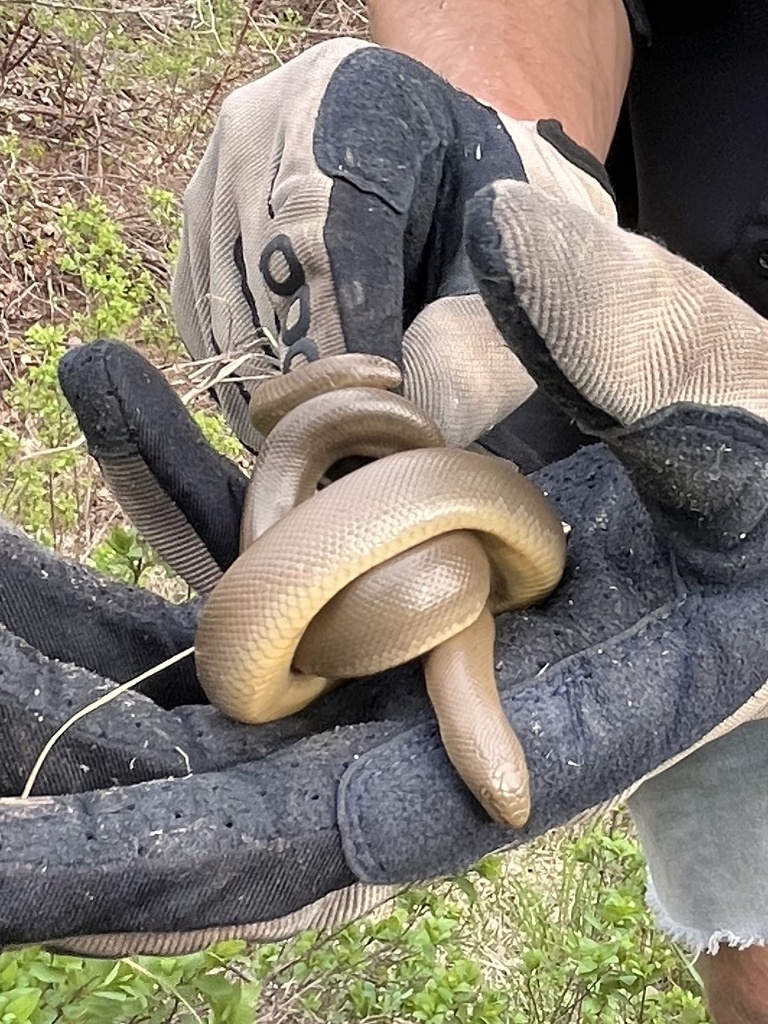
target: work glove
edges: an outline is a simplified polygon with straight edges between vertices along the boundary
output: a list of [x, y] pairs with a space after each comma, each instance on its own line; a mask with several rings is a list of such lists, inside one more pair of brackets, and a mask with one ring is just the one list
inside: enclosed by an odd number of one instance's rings
[[[238, 89], [225, 99], [209, 146], [185, 194], [183, 239], [173, 286], [174, 314], [180, 335], [195, 360], [213, 360], [212, 379], [227, 362], [237, 370], [214, 385], [215, 395], [237, 435], [254, 451], [261, 441], [246, 417], [249, 396], [259, 377], [275, 367], [283, 371], [300, 362], [352, 350], [387, 357], [403, 371], [402, 393], [433, 417], [449, 444], [465, 446], [486, 434], [519, 408], [518, 421], [551, 423], [559, 411], [542, 396], [496, 328], [478, 293], [463, 245], [464, 203], [482, 187], [499, 178], [526, 180], [549, 195], [564, 198], [615, 222], [615, 206], [605, 170], [594, 157], [566, 137], [557, 121], [525, 122], [503, 117], [407, 56], [356, 40], [337, 39], [314, 46], [269, 75]], [[532, 452], [523, 446], [517, 461], [542, 457], [537, 465], [575, 450], [574, 432], [528, 429]]]
[[[200, 701], [192, 672], [175, 679], [175, 697], [160, 703], [165, 675], [80, 719], [52, 748], [28, 799], [17, 798], [42, 745], [58, 724], [127, 675], [193, 643], [197, 603], [174, 605], [59, 561], [12, 532], [4, 532], [0, 618], [8, 627], [2, 640], [3, 775], [0, 808], [0, 943], [40, 942], [92, 953], [183, 952], [227, 935], [274, 939], [309, 924], [327, 928], [357, 915], [401, 885], [458, 872], [491, 851], [512, 847], [615, 803], [656, 771], [767, 709], [768, 647], [765, 637], [768, 432], [765, 416], [767, 327], [747, 306], [692, 266], [572, 204], [556, 201], [517, 181], [485, 187], [468, 205], [465, 239], [478, 286], [498, 329], [540, 386], [599, 441], [531, 475], [570, 528], [566, 572], [558, 589], [538, 607], [498, 617], [496, 666], [502, 704], [524, 748], [531, 778], [532, 816], [520, 831], [492, 823], [446, 758], [417, 664], [344, 685], [288, 720], [258, 727], [239, 726]], [[223, 544], [215, 513], [236, 504], [238, 472], [210, 450], [160, 375], [128, 347], [105, 341], [67, 356], [60, 376], [97, 460], [118, 449], [149, 466], [158, 450], [175, 451], [169, 504], [198, 522], [200, 543]]]

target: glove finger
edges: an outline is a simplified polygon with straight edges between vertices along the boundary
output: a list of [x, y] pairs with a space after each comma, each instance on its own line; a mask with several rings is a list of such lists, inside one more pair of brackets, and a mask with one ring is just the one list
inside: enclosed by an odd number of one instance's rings
[[[590, 441], [537, 386], [497, 329], [481, 297], [477, 293], [442, 297], [427, 305], [416, 317], [403, 337], [404, 395], [429, 414], [439, 426], [448, 444], [465, 447], [476, 440], [503, 457], [511, 459], [525, 472], [570, 455], [582, 444]], [[485, 436], [496, 427], [493, 437]]]
[[[121, 684], [193, 645], [199, 603], [173, 604], [148, 591], [109, 580], [81, 565], [66, 560], [31, 540], [9, 524], [0, 520], [0, 624], [51, 660], [77, 666]], [[181, 703], [205, 702], [190, 659], [166, 669], [161, 676], [145, 681], [140, 690], [166, 708]]]
[[626, 231], [574, 205], [549, 198], [519, 182], [504, 181], [488, 188], [467, 207], [468, 250], [483, 295], [498, 326], [529, 371], [544, 383], [561, 402], [602, 429], [633, 424], [676, 403], [742, 408], [765, 420], [768, 415], [768, 322], [706, 273], [647, 238]]
[[663, 520], [663, 530], [673, 532], [680, 556], [701, 563], [702, 547], [714, 547], [716, 562], [761, 520], [768, 496], [765, 481], [768, 445], [765, 417], [768, 412], [768, 322], [699, 269], [644, 238], [628, 233], [571, 205], [547, 199], [517, 182], [500, 182], [474, 200], [467, 215], [469, 251], [482, 294], [499, 329], [544, 391], [587, 431], [602, 438], [630, 470], [641, 497]]
[[473, 442], [531, 396], [537, 386], [498, 332], [479, 295], [441, 297], [426, 306], [417, 316], [403, 337], [404, 395], [434, 418], [448, 444], [464, 447]]
[[248, 481], [237, 467], [211, 447], [166, 378], [132, 347], [118, 342], [104, 340], [70, 350], [59, 363], [59, 381], [111, 492], [137, 529], [189, 586], [201, 594], [209, 591], [238, 554], [240, 517]]
[[3, 841], [0, 851], [0, 944], [39, 942], [70, 936], [125, 932], [193, 932], [207, 928], [230, 929], [292, 914], [328, 894], [356, 882], [344, 860], [335, 819], [335, 790], [346, 763], [375, 738], [388, 738], [400, 727], [361, 725], [310, 738], [267, 759], [221, 771], [195, 773], [182, 777], [59, 797], [0, 801]]
[[[149, 778], [182, 775], [202, 760], [185, 726], [140, 693], [127, 693], [117, 697], [109, 706], [94, 712], [73, 725], [54, 746], [35, 781], [34, 789], [52, 794], [67, 793], [120, 784], [129, 785]], [[50, 660], [0, 625], [0, 794], [14, 796], [21, 792], [43, 748], [55, 731], [80, 709], [114, 688], [115, 684], [77, 666]]]
[[[50, 749], [31, 785], [34, 793], [65, 794], [116, 786], [131, 786], [144, 781], [221, 770], [260, 759], [311, 734], [357, 722], [350, 703], [340, 708], [337, 701], [329, 701], [291, 717], [253, 730], [228, 719], [208, 704], [190, 702], [194, 699], [205, 700], [193, 677], [186, 679], [186, 689], [175, 683], [170, 668], [127, 692], [110, 697], [117, 683], [76, 665], [48, 658], [0, 625], [0, 795], [16, 796], [22, 791], [46, 744], [63, 725], [70, 723]], [[106, 696], [110, 699], [99, 707], [89, 707]], [[72, 719], [79, 711], [91, 708], [85, 715]]]

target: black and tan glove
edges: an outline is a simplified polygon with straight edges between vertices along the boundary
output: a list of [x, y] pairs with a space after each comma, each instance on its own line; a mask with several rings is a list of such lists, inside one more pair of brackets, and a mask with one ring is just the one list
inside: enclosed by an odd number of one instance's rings
[[[403, 393], [432, 415], [449, 443], [467, 446], [519, 408], [526, 424], [533, 415], [549, 425], [558, 412], [544, 400], [497, 329], [480, 298], [464, 251], [464, 203], [485, 185], [500, 178], [528, 181], [547, 195], [565, 199], [613, 222], [617, 218], [605, 170], [592, 156], [569, 140], [555, 121], [525, 122], [506, 119], [406, 56], [359, 41], [340, 39], [317, 45], [269, 75], [233, 92], [224, 102], [210, 144], [185, 194], [183, 241], [173, 290], [176, 324], [188, 349], [198, 359], [256, 351], [265, 335], [272, 339], [279, 367], [344, 351], [370, 352], [387, 357], [403, 369]], [[253, 448], [259, 444], [247, 416], [248, 382], [217, 384], [216, 395], [239, 437]], [[540, 437], [544, 461], [573, 449], [573, 437], [550, 429], [526, 432]], [[263, 359], [238, 364], [237, 377], [263, 373]]]

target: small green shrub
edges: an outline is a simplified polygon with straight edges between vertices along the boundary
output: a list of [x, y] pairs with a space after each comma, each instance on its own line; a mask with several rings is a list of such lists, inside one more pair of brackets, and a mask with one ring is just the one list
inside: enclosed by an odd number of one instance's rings
[[[170, 331], [168, 291], [144, 267], [140, 256], [126, 243], [122, 228], [109, 211], [104, 198], [94, 194], [83, 204], [63, 203], [51, 228], [58, 240], [55, 262], [60, 271], [76, 281], [82, 296], [82, 308], [56, 323], [35, 323], [12, 346], [18, 372], [2, 397], [10, 414], [0, 428], [0, 511], [37, 539], [50, 547], [59, 547], [65, 534], [77, 532], [81, 515], [90, 514], [84, 500], [96, 470], [89, 462], [77, 422], [58, 385], [57, 368], [71, 341], [90, 341], [100, 337], [136, 339], [150, 351], [153, 344], [166, 353], [179, 344]], [[171, 193], [150, 189], [146, 200], [158, 224], [172, 234], [176, 216]], [[116, 534], [94, 553], [95, 564], [115, 570], [120, 579], [132, 576], [126, 558], [111, 558], [109, 551], [112, 540], [120, 546], [121, 538]]]
[[6, 1024], [52, 1024], [65, 1021], [72, 1024], [163, 1024], [172, 1020], [181, 1023], [208, 1021], [212, 1024], [252, 1024], [259, 988], [258, 982], [234, 974], [243, 947], [242, 943], [223, 943], [209, 951], [184, 958], [125, 959], [113, 962], [55, 955], [31, 949], [0, 954], [0, 1021]]
[[93, 194], [81, 208], [67, 202], [61, 207], [58, 224], [62, 235], [63, 249], [57, 260], [61, 270], [78, 278], [82, 285], [86, 302], [86, 311], [78, 320], [78, 326], [87, 339], [98, 337], [123, 337], [136, 324], [144, 307], [151, 298], [154, 288], [152, 277], [143, 267], [140, 257], [126, 245], [121, 227], [110, 215], [102, 197]]
[[241, 461], [244, 456], [244, 447], [221, 414], [203, 409], [194, 412], [193, 417], [208, 443], [219, 453], [235, 461]]
[[118, 525], [113, 528], [105, 539], [92, 548], [86, 561], [105, 575], [133, 586], [142, 585], [144, 575], [152, 569], [161, 568], [170, 575], [164, 564], [152, 547], [140, 536], [134, 527]]
[[30, 534], [49, 546], [55, 546], [64, 533], [73, 526], [77, 519], [81, 494], [74, 471], [81, 457], [76, 444], [79, 434], [76, 421], [58, 386], [57, 375], [58, 362], [65, 351], [64, 330], [61, 326], [35, 325], [26, 332], [20, 361], [25, 370], [4, 393], [5, 402], [13, 414], [17, 429], [7, 425], [0, 433], [0, 477], [3, 514], [18, 523]]

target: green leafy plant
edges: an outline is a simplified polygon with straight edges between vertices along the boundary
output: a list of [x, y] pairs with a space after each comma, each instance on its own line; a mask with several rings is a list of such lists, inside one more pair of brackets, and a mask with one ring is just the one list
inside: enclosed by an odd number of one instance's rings
[[137, 586], [143, 582], [143, 575], [154, 568], [160, 567], [170, 575], [164, 564], [152, 547], [143, 539], [133, 527], [118, 525], [112, 529], [107, 537], [91, 549], [87, 561], [106, 575], [132, 585]]
[[86, 336], [123, 336], [137, 321], [143, 308], [153, 293], [153, 278], [142, 266], [139, 256], [126, 245], [121, 228], [110, 215], [102, 197], [93, 194], [81, 208], [67, 202], [62, 206], [58, 222], [65, 248], [57, 259], [60, 270], [78, 277], [83, 286], [87, 307], [85, 314], [78, 319], [78, 325]]
[[246, 963], [242, 958], [243, 943], [222, 943], [206, 952], [183, 958], [137, 958], [114, 961], [90, 960], [47, 953], [32, 948], [0, 955], [0, 1020], [5, 1024], [53, 1024], [60, 1021], [72, 1024], [160, 1024], [173, 1020], [178, 1024], [205, 1021], [215, 1024], [252, 1024], [260, 984], [243, 973]]
[[20, 430], [7, 426], [0, 433], [0, 478], [2, 482], [2, 511], [44, 543], [54, 547], [58, 539], [76, 522], [80, 493], [74, 471], [79, 459], [77, 440], [80, 435], [75, 419], [58, 387], [57, 365], [65, 350], [64, 330], [61, 325], [36, 325], [26, 332], [23, 351], [19, 358], [24, 371], [4, 393], [5, 402], [14, 414]]
[[244, 457], [244, 447], [219, 412], [202, 409], [194, 412], [193, 417], [207, 441], [219, 453], [235, 461], [241, 461]]
[[[58, 385], [57, 369], [71, 339], [88, 341], [99, 337], [140, 338], [144, 345], [156, 344], [164, 350], [171, 348], [168, 311], [168, 292], [144, 267], [139, 254], [127, 244], [122, 228], [110, 213], [104, 198], [94, 194], [83, 204], [63, 203], [50, 229], [58, 244], [55, 262], [60, 271], [77, 281], [84, 305], [66, 320], [33, 324], [13, 346], [16, 366], [13, 382], [1, 396], [11, 416], [0, 427], [0, 511], [46, 545], [58, 548], [65, 534], [75, 531], [80, 516], [92, 511], [85, 498], [93, 484], [93, 467], [88, 466], [84, 444], [75, 418]], [[171, 192], [156, 189], [146, 196], [154, 218], [171, 234], [178, 223]], [[134, 579], [124, 552], [110, 552], [110, 538], [95, 555], [95, 564], [123, 579]], [[19, 145], [10, 143], [4, 148], [16, 154]], [[144, 569], [151, 564], [145, 556]], [[120, 537], [111, 538], [119, 546]]]

